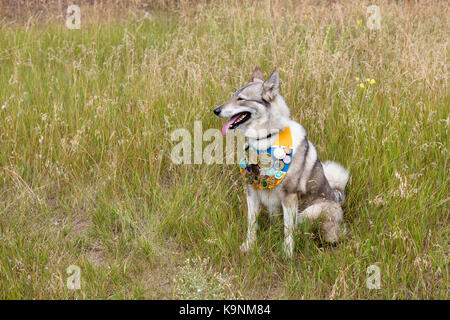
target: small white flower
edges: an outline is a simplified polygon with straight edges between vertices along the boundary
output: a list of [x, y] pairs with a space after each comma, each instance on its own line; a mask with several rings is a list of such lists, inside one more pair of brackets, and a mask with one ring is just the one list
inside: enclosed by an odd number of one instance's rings
[[6, 102], [2, 105], [1, 109], [3, 110], [7, 108], [7, 103]]

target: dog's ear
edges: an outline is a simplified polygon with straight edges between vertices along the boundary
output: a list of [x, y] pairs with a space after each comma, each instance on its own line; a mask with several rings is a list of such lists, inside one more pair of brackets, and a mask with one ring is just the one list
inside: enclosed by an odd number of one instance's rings
[[278, 93], [279, 83], [279, 75], [277, 71], [278, 70], [274, 70], [267, 80], [263, 83], [263, 91], [262, 98], [268, 102], [272, 101]]
[[257, 66], [254, 70], [250, 79], [250, 82], [264, 82], [262, 70]]

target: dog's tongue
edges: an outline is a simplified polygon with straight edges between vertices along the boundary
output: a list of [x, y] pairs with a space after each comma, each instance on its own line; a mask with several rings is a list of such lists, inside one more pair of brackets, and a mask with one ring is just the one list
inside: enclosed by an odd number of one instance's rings
[[230, 120], [226, 122], [222, 128], [222, 132], [223, 136], [225, 136], [230, 127], [237, 119], [240, 115], [241, 114], [236, 114], [238, 115], [233, 116]]

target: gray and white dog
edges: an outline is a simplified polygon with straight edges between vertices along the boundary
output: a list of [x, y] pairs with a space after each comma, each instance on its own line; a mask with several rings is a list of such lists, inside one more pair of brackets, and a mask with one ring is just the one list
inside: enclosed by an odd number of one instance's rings
[[273, 188], [254, 188], [251, 184], [247, 184], [248, 225], [247, 238], [241, 246], [241, 251], [247, 251], [252, 248], [256, 240], [257, 218], [261, 203], [266, 206], [271, 217], [275, 216], [282, 208], [284, 223], [284, 250], [288, 257], [292, 257], [294, 245], [293, 233], [296, 225], [306, 219], [322, 221], [321, 229], [325, 240], [329, 242], [337, 242], [342, 234], [343, 214], [341, 206], [345, 199], [344, 191], [349, 177], [349, 172], [337, 163], [329, 161], [321, 163], [314, 146], [307, 138], [307, 134], [304, 128], [298, 123], [290, 119], [290, 111], [283, 98], [279, 93], [279, 76], [276, 69], [265, 82], [261, 69], [256, 67], [249, 82], [233, 94], [231, 99], [214, 109], [214, 113], [220, 118], [232, 118], [222, 127], [222, 132], [225, 136], [228, 130], [239, 128], [246, 138], [249, 147], [258, 150], [264, 150], [270, 148], [277, 138], [277, 133], [289, 126], [292, 138], [292, 159], [289, 167], [282, 181]]

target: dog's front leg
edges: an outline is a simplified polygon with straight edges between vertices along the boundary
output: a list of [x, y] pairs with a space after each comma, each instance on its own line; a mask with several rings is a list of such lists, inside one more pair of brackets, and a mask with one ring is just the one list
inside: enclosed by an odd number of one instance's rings
[[284, 242], [284, 251], [289, 258], [293, 258], [292, 257], [294, 246], [294, 235], [295, 221], [298, 208], [298, 195], [295, 193], [288, 193], [282, 197], [282, 202], [284, 225], [284, 233], [285, 237]]
[[240, 246], [241, 251], [246, 252], [253, 247], [256, 239], [257, 223], [257, 217], [259, 212], [260, 206], [260, 200], [257, 192], [252, 186], [248, 185], [247, 188], [247, 196], [248, 218], [248, 223], [247, 238], [244, 243]]

